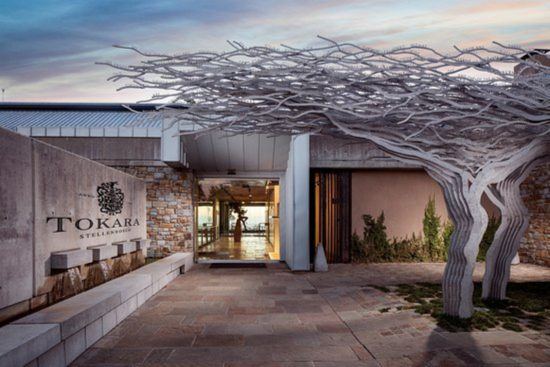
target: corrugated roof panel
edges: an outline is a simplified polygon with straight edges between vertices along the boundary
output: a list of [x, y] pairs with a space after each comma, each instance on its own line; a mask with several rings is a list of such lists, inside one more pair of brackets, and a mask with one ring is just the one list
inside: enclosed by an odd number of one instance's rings
[[81, 127], [94, 128], [98, 127], [102, 128], [107, 127], [143, 127], [158, 128], [162, 127], [162, 115], [154, 113], [137, 113], [129, 111], [91, 111], [37, 110], [18, 110], [0, 109], [0, 126], [8, 129], [15, 130], [19, 127]]

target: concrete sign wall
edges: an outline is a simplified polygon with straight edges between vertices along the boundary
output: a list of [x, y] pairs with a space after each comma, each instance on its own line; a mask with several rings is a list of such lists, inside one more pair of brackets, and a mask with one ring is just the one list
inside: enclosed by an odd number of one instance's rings
[[33, 293], [33, 223], [32, 174], [31, 139], [0, 129], [0, 271], [0, 308], [20, 302], [31, 297]]
[[145, 196], [145, 182], [132, 176], [41, 142], [0, 129], [0, 249], [5, 256], [0, 256], [0, 309], [49, 290], [50, 256], [52, 252], [74, 249], [84, 249], [91, 246], [139, 238], [146, 238]]

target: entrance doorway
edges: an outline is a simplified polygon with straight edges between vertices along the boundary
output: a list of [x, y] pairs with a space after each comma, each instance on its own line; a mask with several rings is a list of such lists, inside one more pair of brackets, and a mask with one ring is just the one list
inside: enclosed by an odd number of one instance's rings
[[279, 184], [278, 180], [256, 179], [236, 179], [204, 178], [198, 180], [197, 204], [195, 208], [195, 251], [198, 261], [211, 262], [240, 261], [267, 261], [280, 259], [279, 222]]
[[310, 208], [312, 215], [312, 221], [310, 225], [310, 259], [314, 259], [316, 246], [318, 243], [322, 243], [324, 247], [327, 260], [330, 263], [350, 262], [351, 224], [351, 175], [349, 171], [341, 170], [312, 170], [310, 177], [311, 182], [310, 191]]

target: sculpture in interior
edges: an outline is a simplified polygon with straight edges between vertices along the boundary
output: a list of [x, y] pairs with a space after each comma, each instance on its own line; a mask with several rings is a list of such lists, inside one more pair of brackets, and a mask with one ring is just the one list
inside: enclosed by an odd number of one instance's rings
[[233, 235], [235, 243], [241, 243], [243, 229], [247, 231], [246, 222], [249, 218], [245, 215], [247, 211], [245, 210], [239, 202], [235, 202], [230, 205], [232, 210], [237, 216], [235, 223], [234, 231], [234, 235]]
[[[443, 53], [426, 46], [412, 45], [381, 51], [347, 42], [337, 42], [322, 38], [326, 42], [318, 47], [303, 49], [285, 46], [278, 48], [260, 46], [250, 47], [231, 41], [231, 50], [220, 52], [195, 52], [172, 55], [148, 53], [129, 47], [143, 57], [140, 63], [127, 66], [106, 63], [118, 70], [112, 81], [130, 81], [119, 89], [147, 89], [161, 91], [148, 100], [165, 103], [161, 109], [173, 123], [187, 126], [192, 122], [196, 134], [213, 129], [221, 129], [228, 133], [319, 134], [369, 141], [398, 159], [424, 168], [442, 187], [450, 217], [455, 225], [443, 280], [444, 311], [452, 316], [469, 317], [473, 314], [473, 287], [472, 276], [479, 245], [488, 221], [487, 214], [481, 204], [482, 194], [487, 193], [511, 219], [504, 219], [488, 257], [484, 296], [501, 298], [506, 285], [503, 281], [524, 229], [524, 215], [517, 187], [534, 161], [548, 155], [550, 124], [550, 66], [534, 60], [545, 53], [496, 43], [489, 47], [456, 48], [450, 53]], [[171, 109], [170, 104], [186, 105], [187, 109]]]

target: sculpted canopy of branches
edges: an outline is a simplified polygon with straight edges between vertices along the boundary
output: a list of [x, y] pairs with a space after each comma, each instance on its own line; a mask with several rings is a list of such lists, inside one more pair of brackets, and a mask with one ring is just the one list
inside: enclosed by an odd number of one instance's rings
[[[148, 100], [187, 105], [188, 109], [172, 111], [175, 120], [190, 121], [205, 129], [219, 128], [236, 133], [268, 132], [274, 134], [314, 133], [375, 139], [381, 147], [398, 148], [417, 157], [427, 156], [430, 162], [474, 175], [492, 162], [504, 162], [535, 139], [550, 137], [550, 68], [529, 58], [522, 59], [528, 50], [494, 43], [493, 47], [455, 48], [453, 53], [445, 54], [425, 46], [410, 46], [381, 51], [348, 43], [340, 43], [325, 39], [326, 45], [309, 49], [257, 47], [246, 47], [236, 42], [230, 42], [232, 49], [226, 52], [199, 52], [168, 55], [149, 53], [125, 46], [144, 57], [140, 64], [129, 66], [109, 64], [120, 72], [109, 79], [115, 81], [128, 79], [132, 82], [118, 89], [138, 88], [162, 91]], [[514, 67], [524, 72], [514, 74]]]
[[[444, 310], [452, 316], [472, 317], [473, 271], [478, 250], [488, 219], [481, 201], [484, 192], [501, 208], [503, 221], [488, 256], [483, 294], [489, 297], [504, 297], [509, 274], [508, 269], [526, 227], [519, 186], [534, 161], [548, 155], [550, 132], [550, 69], [543, 53], [494, 43], [491, 47], [457, 48], [451, 53], [442, 53], [425, 46], [400, 47], [385, 51], [325, 39], [325, 45], [309, 49], [257, 47], [246, 47], [238, 43], [230, 43], [232, 50], [225, 52], [198, 52], [175, 55], [152, 54], [129, 48], [144, 57], [140, 64], [128, 66], [112, 65], [118, 72], [111, 81], [130, 80], [129, 84], [118, 89], [138, 88], [162, 91], [149, 100], [167, 103], [161, 108], [173, 122], [193, 122], [201, 130], [222, 129], [230, 133], [255, 133], [292, 134], [311, 133], [367, 140], [400, 160], [420, 165], [439, 183], [443, 191], [449, 215], [455, 225], [443, 280]], [[185, 105], [186, 109], [173, 109], [170, 104]]]

